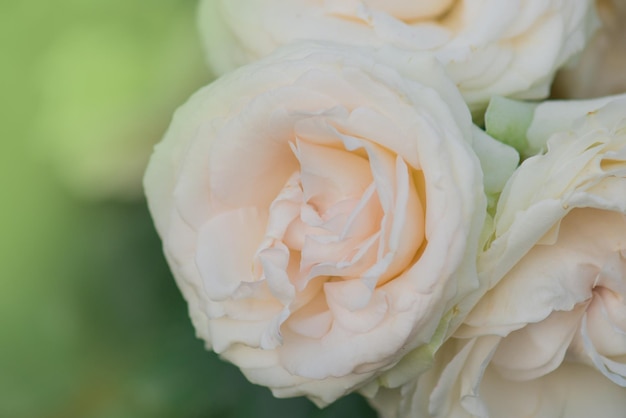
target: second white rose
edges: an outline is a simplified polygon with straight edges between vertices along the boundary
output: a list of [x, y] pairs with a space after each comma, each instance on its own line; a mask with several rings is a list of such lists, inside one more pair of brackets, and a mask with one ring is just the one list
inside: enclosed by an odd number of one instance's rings
[[220, 74], [266, 55], [279, 46], [305, 39], [334, 41], [352, 45], [391, 45], [411, 51], [428, 51], [438, 58], [460, 90], [473, 112], [479, 114], [493, 94], [522, 99], [535, 99], [547, 97], [555, 71], [583, 48], [598, 24], [591, 0], [526, 0], [512, 1], [490, 0], [471, 1], [357, 0], [327, 0], [323, 1], [301, 0], [203, 0], [200, 7], [199, 23], [211, 67]]

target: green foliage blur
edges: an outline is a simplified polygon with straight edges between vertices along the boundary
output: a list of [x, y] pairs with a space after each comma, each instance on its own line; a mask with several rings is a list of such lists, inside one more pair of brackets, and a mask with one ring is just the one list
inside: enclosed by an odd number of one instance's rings
[[267, 389], [249, 384], [235, 367], [219, 360], [194, 335], [185, 304], [166, 265], [141, 192], [141, 175], [153, 145], [161, 138], [175, 108], [211, 77], [204, 67], [195, 26], [195, 0], [10, 0], [0, 3], [0, 285], [0, 418], [282, 417], [375, 417], [363, 399], [352, 395], [321, 411], [304, 399], [275, 400]]

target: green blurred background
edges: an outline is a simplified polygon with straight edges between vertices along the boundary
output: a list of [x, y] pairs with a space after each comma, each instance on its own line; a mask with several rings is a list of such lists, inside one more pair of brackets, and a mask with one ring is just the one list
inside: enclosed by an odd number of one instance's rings
[[204, 350], [202, 342], [195, 338], [184, 302], [166, 265], [141, 192], [141, 176], [153, 145], [160, 139], [175, 108], [211, 77], [203, 64], [195, 23], [196, 0], [8, 0], [0, 3], [0, 177], [2, 194], [0, 216], [0, 418], [95, 417], [375, 417], [363, 399], [351, 395], [321, 411], [304, 399], [275, 400], [267, 389], [249, 384], [236, 368]]

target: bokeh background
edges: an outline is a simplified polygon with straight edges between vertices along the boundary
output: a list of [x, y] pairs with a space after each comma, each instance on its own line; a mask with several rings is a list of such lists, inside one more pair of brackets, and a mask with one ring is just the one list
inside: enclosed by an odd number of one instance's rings
[[204, 66], [195, 25], [196, 0], [34, 0], [0, 2], [0, 418], [282, 417], [375, 417], [365, 401], [354, 394], [321, 411], [305, 399], [275, 400], [267, 389], [249, 384], [236, 368], [216, 358], [194, 335], [185, 304], [167, 268], [141, 190], [141, 177], [153, 145], [160, 139], [174, 111], [194, 90], [212, 80]]

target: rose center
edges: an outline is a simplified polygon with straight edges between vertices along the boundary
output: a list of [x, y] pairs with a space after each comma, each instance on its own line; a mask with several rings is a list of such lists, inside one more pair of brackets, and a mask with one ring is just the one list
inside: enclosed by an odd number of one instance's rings
[[[613, 374], [608, 369], [616, 367], [611, 358], [626, 356], [626, 306], [624, 302], [626, 296], [626, 216], [619, 212], [594, 209], [575, 209], [562, 221], [559, 240], [580, 251], [582, 256], [590, 257], [595, 267], [593, 274], [588, 277], [589, 283], [592, 287], [591, 298], [582, 304], [586, 305], [580, 329], [568, 349], [568, 360], [594, 364], [608, 375]], [[626, 374], [623, 364], [621, 373]]]
[[367, 160], [349, 152], [298, 141], [292, 148], [300, 163], [300, 170], [293, 173], [271, 205], [266, 238], [259, 248], [256, 259], [258, 275], [268, 275], [262, 259], [271, 254], [281, 253], [284, 259], [280, 264], [284, 267], [290, 282], [301, 292], [313, 278], [333, 276], [346, 278], [357, 277], [374, 262], [379, 240], [382, 211]]

